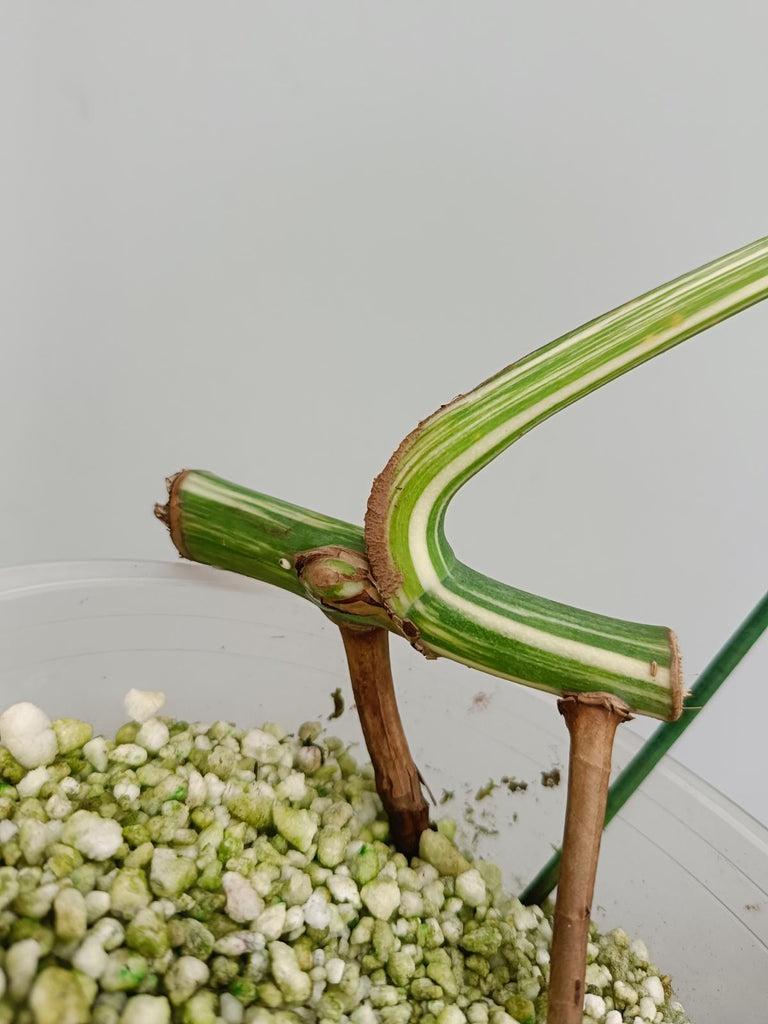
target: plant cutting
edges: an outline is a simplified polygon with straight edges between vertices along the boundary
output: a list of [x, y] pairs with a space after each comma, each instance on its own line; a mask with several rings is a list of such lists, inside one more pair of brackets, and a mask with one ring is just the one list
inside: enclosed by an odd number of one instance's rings
[[[44, 709], [23, 701], [0, 713], [0, 1024], [248, 1024], [334, 1022], [357, 1024], [543, 1024], [577, 1019], [602, 1024], [631, 1020], [689, 1024], [686, 1015], [640, 941], [633, 942], [619, 929], [601, 937], [588, 920], [603, 818], [613, 732], [629, 714], [647, 714], [682, 728], [686, 720], [675, 639], [670, 631], [583, 612], [497, 584], [457, 562], [442, 531], [445, 507], [458, 486], [535, 421], [583, 392], [582, 371], [592, 386], [632, 360], [633, 331], [683, 329], [721, 318], [764, 295], [766, 248], [751, 247], [666, 287], [667, 312], [654, 292], [522, 361], [428, 419], [402, 444], [373, 488], [365, 530], [194, 471], [169, 479], [169, 501], [157, 509], [182, 555], [269, 581], [316, 604], [339, 629], [373, 769], [357, 766], [345, 744], [311, 721], [290, 732], [274, 722], [250, 729], [227, 722], [190, 723], [163, 716], [163, 694], [133, 690], [125, 699], [128, 720], [113, 737], [95, 735], [88, 721], [49, 718]], [[406, 639], [428, 657], [444, 656], [554, 694], [572, 737], [561, 883], [555, 912], [504, 895], [500, 872], [455, 843], [455, 823], [441, 818], [432, 824], [397, 709], [388, 653], [389, 635]], [[718, 662], [718, 684], [746, 647], [737, 641]], [[750, 643], [765, 625], [762, 605], [747, 623]], [[691, 698], [696, 707], [712, 692], [714, 677]], [[697, 307], [673, 317], [697, 293]]]
[[[451, 498], [479, 470], [538, 423], [616, 377], [768, 296], [768, 240], [763, 239], [660, 287], [545, 346], [434, 413], [406, 437], [375, 482], [368, 501], [364, 534], [350, 525], [227, 483], [207, 473], [185, 472], [170, 480], [168, 504], [157, 508], [182, 556], [272, 582], [314, 600], [342, 629], [362, 720], [391, 724], [388, 741], [370, 752], [378, 780], [389, 778], [385, 764], [407, 749], [395, 704], [383, 640], [366, 650], [364, 672], [353, 629], [396, 632], [427, 657], [442, 656], [558, 695], [572, 740], [562, 871], [556, 906], [548, 1021], [552, 1024], [571, 1024], [581, 1019], [584, 990], [584, 955], [616, 726], [635, 712], [674, 722], [684, 710], [678, 643], [671, 629], [630, 623], [570, 607], [517, 590], [472, 570], [457, 559], [443, 531], [444, 517]], [[385, 807], [396, 796], [407, 823], [392, 831], [403, 849], [410, 851], [425, 811], [410, 763], [394, 795], [390, 780], [380, 791]], [[369, 708], [379, 687], [387, 704]]]

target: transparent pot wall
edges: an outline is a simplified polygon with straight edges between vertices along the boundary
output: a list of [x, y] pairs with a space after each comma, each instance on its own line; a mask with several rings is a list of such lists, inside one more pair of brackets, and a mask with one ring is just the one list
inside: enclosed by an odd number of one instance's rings
[[[348, 709], [326, 728], [363, 748], [337, 630], [309, 603], [247, 580], [182, 563], [61, 563], [0, 571], [0, 706], [24, 699], [40, 704], [52, 717], [75, 716], [90, 720], [98, 730], [113, 730], [125, 719], [121, 697], [129, 687], [165, 690], [168, 715], [205, 722], [223, 718], [248, 726], [272, 719], [292, 729], [307, 719], [326, 719], [333, 709], [331, 692], [340, 685]], [[593, 914], [601, 930], [619, 925], [648, 943], [653, 960], [673, 977], [679, 995], [694, 1021], [763, 1020], [768, 956], [768, 832], [696, 778], [668, 758], [605, 834]], [[395, 677], [406, 730], [415, 758], [439, 804], [432, 813], [456, 818], [464, 844], [502, 866], [508, 890], [518, 892], [546, 859], [562, 834], [568, 739], [552, 698], [444, 661], [427, 662], [396, 638], [392, 642]], [[620, 729], [615, 764], [620, 768], [637, 748], [634, 737]], [[501, 784], [482, 797], [486, 783], [504, 778], [526, 782], [525, 791]], [[561, 785], [543, 786], [541, 773], [562, 769]], [[745, 770], [758, 770], [759, 753], [745, 751]]]

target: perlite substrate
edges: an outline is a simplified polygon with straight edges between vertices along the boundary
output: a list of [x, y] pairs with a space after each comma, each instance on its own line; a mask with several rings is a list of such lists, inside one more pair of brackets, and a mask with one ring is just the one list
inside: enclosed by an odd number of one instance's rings
[[[246, 731], [224, 721], [202, 726], [158, 717], [163, 695], [132, 690], [124, 702], [131, 719], [113, 738], [93, 737], [91, 726], [76, 720], [50, 721], [43, 711], [28, 703], [16, 704], [0, 716], [0, 1024], [246, 1024], [336, 1022], [356, 1024], [544, 1024], [552, 913], [504, 896], [499, 869], [456, 849], [453, 822], [445, 818], [422, 836], [418, 857], [409, 861], [390, 846], [388, 828], [369, 766], [359, 767], [342, 741], [323, 735], [319, 723], [305, 723], [295, 735], [272, 723]], [[619, 929], [601, 936], [592, 928], [586, 977], [585, 1024], [688, 1024], [688, 1019], [641, 941], [633, 942]]]

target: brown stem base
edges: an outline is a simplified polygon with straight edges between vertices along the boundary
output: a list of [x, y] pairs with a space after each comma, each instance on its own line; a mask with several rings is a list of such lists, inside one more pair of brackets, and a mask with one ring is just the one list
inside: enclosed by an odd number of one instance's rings
[[374, 770], [377, 790], [389, 819], [392, 838], [398, 850], [408, 856], [416, 853], [421, 833], [429, 827], [428, 807], [421, 790], [419, 773], [410, 752], [398, 710], [391, 671], [388, 634], [386, 629], [339, 626], [346, 653], [354, 695], [364, 737]]
[[583, 1011], [586, 953], [591, 908], [609, 784], [612, 749], [616, 730], [619, 724], [631, 718], [627, 704], [610, 695], [600, 693], [564, 697], [557, 704], [565, 719], [571, 738], [566, 818], [554, 919], [547, 1024], [581, 1024]]

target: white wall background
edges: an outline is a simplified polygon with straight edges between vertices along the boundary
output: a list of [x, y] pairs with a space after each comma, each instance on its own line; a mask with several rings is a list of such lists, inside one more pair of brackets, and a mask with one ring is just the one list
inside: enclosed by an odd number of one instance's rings
[[[569, 327], [768, 231], [768, 70], [764, 56], [768, 14], [763, 2], [521, 5], [508, 3], [185, 3], [0, 3], [0, 468], [0, 563], [99, 557], [173, 558], [174, 551], [150, 512], [169, 471], [198, 467], [358, 522], [371, 481], [401, 437], [434, 407]], [[691, 681], [768, 585], [766, 411], [768, 308], [756, 308], [631, 374], [545, 424], [486, 471], [457, 500], [448, 526], [462, 559], [519, 586], [604, 612], [676, 627]], [[751, 654], [676, 749], [679, 758], [768, 823], [764, 730], [768, 708], [768, 639]]]

